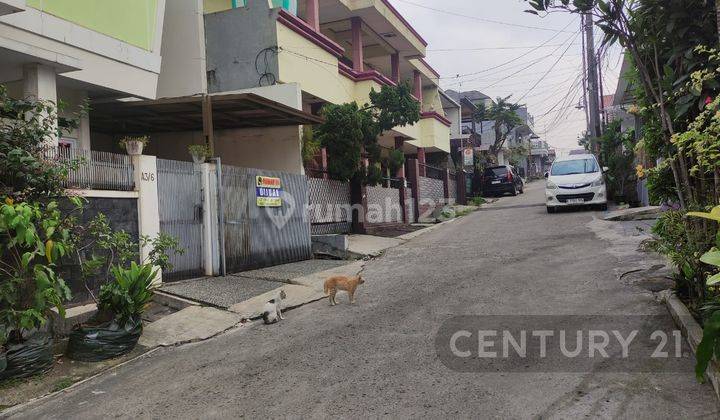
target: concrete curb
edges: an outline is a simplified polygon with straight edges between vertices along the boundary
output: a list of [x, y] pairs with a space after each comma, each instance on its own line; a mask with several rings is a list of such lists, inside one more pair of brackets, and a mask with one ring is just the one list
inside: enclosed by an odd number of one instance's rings
[[[702, 339], [703, 331], [683, 302], [669, 289], [659, 293], [661, 299], [666, 305], [676, 324], [681, 330], [692, 350], [696, 355], [697, 347]], [[720, 372], [717, 361], [712, 360], [705, 374], [709, 379], [713, 387], [716, 396], [720, 401]]]
[[452, 219], [438, 223], [428, 227], [412, 232], [399, 236], [396, 238], [404, 241], [408, 241], [410, 240], [437, 229], [440, 227], [458, 220], [458, 218], [454, 218]]
[[238, 314], [244, 318], [252, 320], [258, 319], [261, 315], [261, 311], [267, 300], [273, 297], [282, 289], [286, 292], [287, 296], [283, 308], [283, 312], [289, 311], [326, 298], [323, 289], [324, 282], [328, 277], [336, 275], [356, 275], [361, 271], [366, 261], [356, 261], [342, 266], [333, 268], [312, 274], [291, 279], [289, 284], [277, 288], [247, 300], [232, 305], [226, 310]]
[[181, 310], [186, 308], [190, 306], [199, 306], [200, 303], [174, 295], [170, 293], [158, 290], [156, 290], [153, 297], [153, 301], [157, 303], [171, 308], [177, 310]]

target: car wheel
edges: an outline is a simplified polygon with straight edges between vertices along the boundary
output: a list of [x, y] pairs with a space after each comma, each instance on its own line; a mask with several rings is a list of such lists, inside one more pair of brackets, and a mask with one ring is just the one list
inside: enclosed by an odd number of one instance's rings
[[552, 214], [556, 212], [556, 208], [554, 207], [547, 206], [546, 209], [548, 214]]

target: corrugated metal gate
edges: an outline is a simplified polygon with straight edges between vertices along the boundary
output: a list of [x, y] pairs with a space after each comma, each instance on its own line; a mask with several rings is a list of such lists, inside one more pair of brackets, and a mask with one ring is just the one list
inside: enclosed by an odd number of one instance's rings
[[202, 220], [203, 206], [202, 174], [200, 168], [191, 162], [157, 159], [157, 177], [160, 226], [161, 232], [176, 237], [185, 251], [180, 255], [170, 255], [170, 262], [173, 266], [171, 270], [163, 270], [163, 281], [170, 281], [200, 276], [204, 275], [203, 262], [203, 224]]
[[[308, 259], [312, 258], [310, 231], [310, 224], [305, 214], [308, 204], [308, 192], [307, 179], [303, 175], [222, 165], [222, 208], [224, 220], [224, 236], [225, 266], [228, 273], [249, 269]], [[280, 178], [283, 192], [281, 207], [260, 207], [255, 203], [256, 176], [275, 177]]]

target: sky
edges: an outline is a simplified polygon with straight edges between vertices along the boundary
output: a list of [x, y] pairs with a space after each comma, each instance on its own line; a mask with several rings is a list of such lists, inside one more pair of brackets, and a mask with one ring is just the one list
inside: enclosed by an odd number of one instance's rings
[[[567, 13], [556, 13], [543, 17], [523, 12], [530, 8], [524, 0], [389, 0], [428, 43], [426, 60], [441, 74], [440, 84], [443, 89], [464, 90], [478, 90], [493, 98], [511, 96], [510, 101], [526, 104], [530, 113], [535, 119], [534, 131], [562, 154], [578, 147], [577, 140], [586, 128], [585, 111], [576, 107], [582, 104], [582, 42], [579, 16]], [[609, 47], [603, 57], [603, 90], [606, 95], [615, 92], [621, 64], [622, 52], [619, 45]], [[600, 43], [602, 34], [595, 28], [596, 46]]]

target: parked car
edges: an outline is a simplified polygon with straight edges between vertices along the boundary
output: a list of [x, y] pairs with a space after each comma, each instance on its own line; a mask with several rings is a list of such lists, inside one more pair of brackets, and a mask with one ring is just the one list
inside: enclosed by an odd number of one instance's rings
[[546, 205], [548, 213], [554, 213], [559, 207], [574, 206], [593, 206], [603, 210], [607, 210], [607, 195], [603, 172], [606, 168], [601, 169], [595, 156], [590, 154], [572, 155], [555, 159], [549, 172], [545, 174], [546, 180]]
[[524, 192], [524, 183], [522, 178], [517, 172], [515, 168], [509, 165], [504, 165], [486, 168], [483, 174], [482, 180], [483, 192], [486, 195], [501, 195], [507, 193], [514, 195]]

